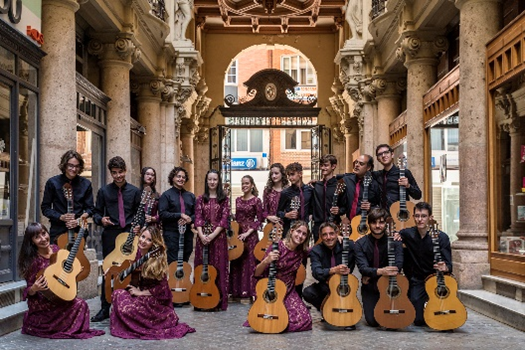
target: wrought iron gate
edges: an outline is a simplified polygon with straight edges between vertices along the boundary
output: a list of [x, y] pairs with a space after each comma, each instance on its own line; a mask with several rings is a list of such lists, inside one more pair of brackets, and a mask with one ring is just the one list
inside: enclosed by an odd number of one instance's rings
[[321, 178], [319, 163], [321, 157], [327, 154], [330, 154], [332, 150], [331, 143], [331, 130], [327, 127], [323, 125], [319, 125], [312, 128], [311, 129], [311, 180], [320, 180]]
[[231, 184], [231, 129], [226, 126], [217, 126], [210, 129], [210, 169], [214, 169], [220, 172], [222, 181], [224, 183]]

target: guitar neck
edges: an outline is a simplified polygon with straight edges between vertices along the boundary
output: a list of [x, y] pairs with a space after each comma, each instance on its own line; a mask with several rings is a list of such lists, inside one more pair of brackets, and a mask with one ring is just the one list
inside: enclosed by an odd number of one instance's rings
[[[403, 210], [407, 210], [406, 203], [406, 188], [403, 186], [399, 186], [400, 200], [399, 199], [400, 205], [400, 209]], [[405, 169], [400, 169], [400, 178], [406, 177], [405, 176]]]
[[[268, 288], [269, 293], [274, 293], [275, 289], [275, 281], [276, 277], [277, 269], [275, 261], [272, 261], [270, 265], [269, 271], [268, 284], [267, 288]], [[278, 244], [277, 242], [273, 242], [271, 251], [278, 250]]]
[[[433, 247], [434, 259], [434, 263], [436, 264], [442, 261], [442, 256], [441, 258], [439, 239], [438, 233], [433, 233], [432, 238]], [[443, 272], [437, 269], [436, 270], [437, 283], [439, 287], [445, 286], [445, 285]]]
[[179, 240], [179, 246], [177, 262], [178, 262], [178, 269], [182, 269], [183, 268], [183, 264], [184, 244], [184, 236], [186, 228], [186, 226], [184, 225], [179, 225], [179, 235], [180, 233]]
[[150, 257], [150, 253], [149, 252], [143, 256], [136, 261], [130, 266], [119, 274], [119, 277], [121, 281], [123, 280], [146, 262], [149, 258]]
[[[67, 198], [67, 213], [70, 214], [74, 214], [74, 208], [73, 199], [71, 198]], [[68, 240], [70, 243], [74, 241], [75, 237], [74, 238], [75, 233], [74, 229], [68, 229]]]
[[203, 266], [202, 273], [204, 274], [208, 274], [208, 269], [209, 259], [208, 254], [209, 256], [209, 250], [208, 245], [204, 245], [203, 248]]
[[[349, 246], [349, 237], [345, 236], [344, 238], [343, 236], [343, 244], [342, 263], [346, 266], [348, 266]], [[348, 284], [348, 276], [346, 275], [341, 275], [340, 284], [342, 286], [344, 286]]]
[[78, 249], [83, 238], [84, 233], [85, 229], [81, 228], [73, 245], [64, 264], [64, 270], [68, 272], [72, 270], [73, 263], [75, 259]]

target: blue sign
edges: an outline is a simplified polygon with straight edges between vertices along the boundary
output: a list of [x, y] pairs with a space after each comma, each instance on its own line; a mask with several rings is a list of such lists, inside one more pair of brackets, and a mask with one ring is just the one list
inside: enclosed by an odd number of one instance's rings
[[231, 167], [233, 169], [255, 169], [257, 165], [257, 158], [232, 158]]
[[436, 165], [435, 164], [435, 157], [431, 157], [431, 166], [432, 170]]

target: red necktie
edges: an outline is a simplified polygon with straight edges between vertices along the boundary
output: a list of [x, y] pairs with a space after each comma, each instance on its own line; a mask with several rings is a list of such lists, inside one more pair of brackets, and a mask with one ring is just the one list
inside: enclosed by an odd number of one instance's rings
[[126, 222], [124, 210], [124, 206], [123, 199], [122, 190], [123, 189], [119, 188], [118, 195], [118, 201], [119, 221], [121, 228], [123, 228], [126, 226]]
[[331, 267], [335, 267], [336, 265], [335, 254], [334, 252], [335, 246], [332, 250], [331, 263]]
[[183, 194], [181, 190], [179, 193], [180, 206], [181, 208], [181, 213], [185, 214], [185, 205], [183, 197]]
[[379, 268], [379, 255], [378, 244], [378, 240], [375, 240], [374, 253], [373, 257], [374, 259], [374, 266], [375, 268]]
[[356, 215], [358, 200], [359, 202], [360, 187], [361, 179], [358, 179], [355, 189], [354, 197], [350, 213], [350, 220]]
[[383, 208], [387, 208], [387, 192], [386, 194], [387, 188], [387, 172], [383, 170], [383, 191], [381, 199]]

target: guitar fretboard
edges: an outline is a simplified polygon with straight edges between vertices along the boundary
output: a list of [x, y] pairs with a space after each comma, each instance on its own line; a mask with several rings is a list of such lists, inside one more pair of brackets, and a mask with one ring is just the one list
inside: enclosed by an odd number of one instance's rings
[[[400, 198], [400, 210], [405, 211], [407, 210], [406, 201], [406, 188], [403, 186], [399, 186]], [[405, 176], [405, 171], [404, 167], [402, 168], [400, 168], [400, 178], [406, 177]]]
[[[439, 231], [433, 227], [432, 232], [432, 241], [433, 245], [434, 261], [435, 264], [442, 261], [442, 259], [440, 251], [439, 236]], [[442, 271], [436, 269], [436, 271], [437, 283], [438, 287], [445, 287], [445, 285], [444, 276]]]
[[64, 271], [68, 272], [72, 272], [72, 267], [81, 242], [84, 235], [85, 228], [83, 227], [82, 227], [79, 232], [75, 241], [66, 260], [64, 264]]
[[[391, 266], [396, 266], [395, 257], [395, 246], [394, 239], [391, 235], [390, 237], [389, 235], [387, 244], [388, 250], [388, 265]], [[397, 276], [389, 276], [389, 283], [391, 287], [397, 286]]]
[[[119, 278], [121, 282], [122, 281], [134, 271], [145, 263], [151, 256], [154, 252], [154, 251], [150, 252], [149, 252], [140, 258], [131, 265], [126, 269], [119, 274]], [[159, 249], [157, 247], [157, 249], [155, 251]]]
[[[348, 266], [349, 245], [349, 238], [350, 237], [347, 236], [343, 237], [343, 244], [342, 263], [346, 266]], [[342, 275], [340, 280], [340, 284], [342, 288], [348, 284], [348, 276], [346, 275]]]
[[[272, 261], [269, 268], [269, 273], [267, 289], [270, 294], [273, 295], [275, 291], [275, 284], [276, 274], [277, 270], [275, 261]], [[273, 241], [271, 251], [278, 250], [278, 243]]]
[[183, 269], [183, 264], [184, 244], [184, 237], [186, 229], [186, 225], [180, 225], [178, 226], [180, 235], [179, 238], [179, 246], [177, 262], [178, 262], [177, 269], [177, 271], [182, 271]]

